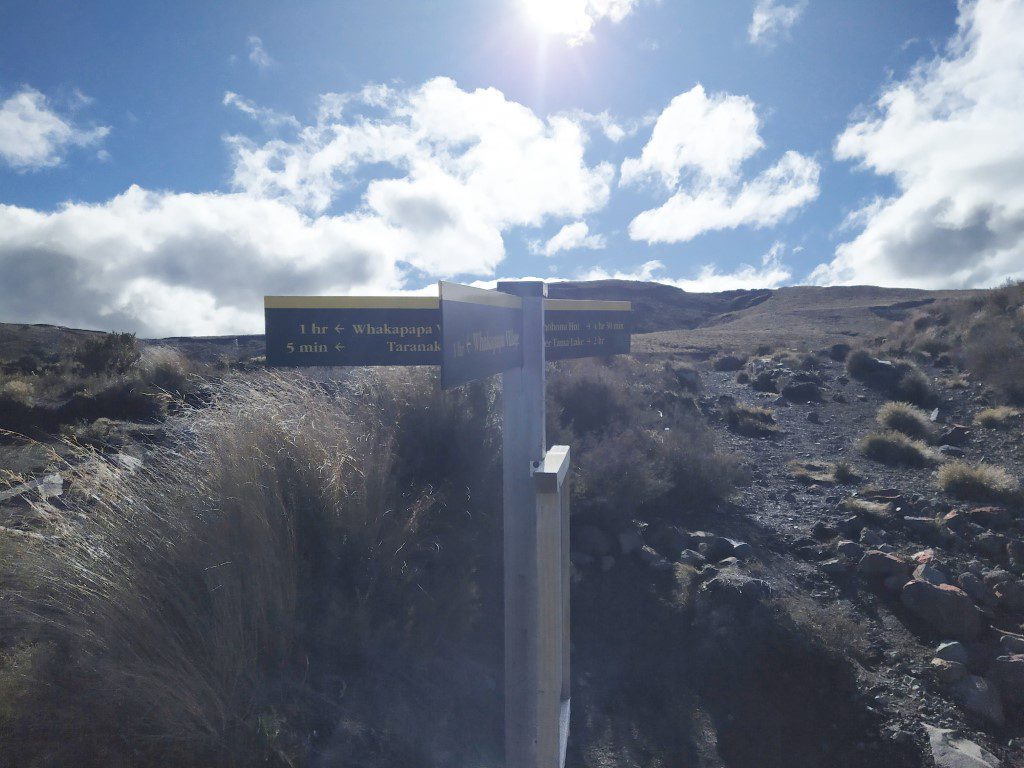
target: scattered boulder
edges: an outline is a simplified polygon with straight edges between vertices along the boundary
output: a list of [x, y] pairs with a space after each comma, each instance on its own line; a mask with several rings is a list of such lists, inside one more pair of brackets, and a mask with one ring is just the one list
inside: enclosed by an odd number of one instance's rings
[[948, 583], [948, 579], [942, 571], [930, 564], [921, 564], [916, 567], [913, 572], [913, 578], [923, 580], [936, 585], [944, 584]]
[[848, 344], [842, 343], [838, 343], [833, 345], [829, 348], [828, 355], [833, 361], [840, 362], [844, 362], [851, 351], [851, 346]]
[[970, 674], [954, 685], [952, 692], [964, 709], [998, 726], [1005, 725], [1005, 716], [999, 691], [994, 684], [984, 677]]
[[1010, 634], [1005, 634], [1001, 636], [999, 643], [1001, 648], [1006, 655], [1024, 654], [1024, 637]]
[[1012, 654], [997, 657], [993, 662], [989, 670], [989, 674], [993, 681], [999, 689], [1007, 703], [1014, 706], [1024, 704], [1024, 654]]
[[996, 757], [972, 741], [956, 737], [952, 730], [933, 727], [928, 725], [923, 726], [928, 737], [930, 750], [936, 768], [1000, 768], [1002, 762]]
[[879, 532], [869, 528], [865, 528], [861, 531], [860, 538], [860, 543], [869, 547], [876, 547], [885, 543], [885, 539]]
[[956, 662], [965, 666], [968, 662], [969, 656], [967, 648], [960, 641], [948, 641], [940, 644], [936, 649], [934, 653], [935, 658], [946, 661]]
[[837, 543], [836, 548], [837, 554], [851, 560], [859, 560], [862, 556], [864, 552], [863, 547], [856, 542], [849, 540], [842, 540]]
[[990, 530], [1004, 530], [1010, 526], [1012, 522], [1012, 517], [1006, 508], [998, 506], [984, 506], [969, 510], [965, 514], [972, 522]]
[[936, 631], [947, 636], [965, 640], [971, 640], [977, 637], [981, 629], [981, 622], [978, 610], [966, 593], [962, 590], [949, 584], [936, 585], [916, 578], [902, 587], [901, 600], [908, 610], [931, 626]]
[[1015, 614], [1024, 614], [1024, 581], [1020, 580], [1009, 580], [1003, 582], [996, 586], [994, 590], [995, 596], [1001, 606], [1006, 610]]
[[978, 552], [992, 560], [1004, 560], [1006, 553], [1007, 539], [1004, 535], [985, 531], [973, 539], [972, 545]]
[[964, 449], [953, 445], [943, 444], [938, 449], [940, 454], [954, 458], [963, 458], [967, 455]]
[[698, 531], [690, 534], [690, 546], [696, 545], [699, 552], [709, 561], [713, 562], [721, 560], [732, 555], [733, 551], [733, 544], [729, 539], [702, 531]]
[[904, 517], [902, 522], [904, 527], [910, 534], [918, 536], [921, 539], [926, 541], [934, 538], [938, 532], [938, 528], [934, 519], [930, 517]]
[[964, 663], [946, 660], [937, 658], [933, 658], [930, 663], [930, 671], [934, 679], [938, 682], [945, 685], [952, 685], [958, 683], [968, 676], [968, 669]]
[[822, 521], [817, 521], [812, 528], [812, 534], [813, 538], [819, 541], [829, 541], [837, 535], [837, 531], [832, 527]]
[[990, 587], [980, 578], [974, 574], [969, 572], [965, 572], [960, 575], [957, 580], [960, 587], [978, 604], [984, 609], [991, 610], [995, 608], [997, 601], [994, 593]]
[[911, 570], [908, 564], [898, 556], [882, 552], [878, 550], [869, 550], [861, 558], [857, 567], [858, 573], [865, 578], [887, 578], [893, 576], [908, 577]]
[[790, 401], [797, 402], [819, 402], [823, 399], [820, 387], [816, 383], [809, 381], [801, 381], [799, 382], [793, 381], [784, 386], [781, 393], [783, 397]]
[[746, 359], [735, 355], [727, 354], [718, 358], [713, 362], [712, 366], [715, 371], [724, 372], [734, 372], [739, 370], [746, 364]]
[[753, 550], [749, 543], [736, 540], [728, 539], [732, 546], [732, 555], [744, 561], [747, 560], [753, 556]]
[[961, 447], [967, 443], [971, 433], [968, 427], [961, 425], [954, 425], [941, 433], [938, 438], [938, 442], [943, 445]]
[[680, 553], [685, 550], [697, 545], [691, 543], [691, 536], [679, 526], [667, 524], [663, 524], [656, 527], [652, 526], [653, 530], [648, 530], [646, 538], [648, 543], [669, 559], [678, 559]]
[[672, 564], [654, 549], [649, 546], [645, 545], [636, 550], [636, 555], [640, 561], [653, 570], [664, 571], [672, 569]]
[[698, 596], [698, 600], [710, 600], [716, 603], [730, 605], [737, 608], [748, 609], [771, 595], [771, 586], [763, 580], [751, 577], [734, 568], [727, 568], [720, 571], [713, 577], [702, 584]]
[[699, 553], [690, 549], [685, 549], [680, 554], [678, 558], [678, 562], [698, 568], [706, 564], [706, 559]]
[[836, 558], [824, 561], [818, 565], [821, 571], [831, 578], [842, 578], [848, 575], [851, 570], [850, 564], [845, 560]]

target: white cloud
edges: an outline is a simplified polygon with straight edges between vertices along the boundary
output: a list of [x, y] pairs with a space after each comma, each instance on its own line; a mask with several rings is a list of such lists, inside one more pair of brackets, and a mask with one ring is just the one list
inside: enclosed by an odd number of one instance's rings
[[262, 39], [256, 35], [250, 35], [247, 40], [248, 48], [248, 58], [250, 62], [260, 70], [264, 70], [272, 66], [275, 62], [270, 56], [264, 48]]
[[624, 125], [622, 121], [615, 119], [606, 111], [599, 113], [592, 113], [582, 110], [571, 110], [561, 114], [578, 123], [588, 126], [594, 126], [600, 129], [603, 135], [612, 142], [617, 143], [628, 137], [635, 135], [639, 128], [639, 124], [635, 122]]
[[665, 270], [664, 264], [656, 260], [648, 261], [632, 271], [618, 271], [610, 273], [602, 269], [592, 270], [579, 278], [586, 280], [616, 279], [623, 280], [649, 281], [674, 286], [689, 292], [715, 292], [731, 290], [776, 288], [790, 280], [792, 276], [791, 270], [781, 261], [781, 254], [784, 250], [783, 243], [775, 243], [769, 251], [762, 257], [760, 266], [742, 265], [731, 273], [721, 273], [715, 265], [704, 265], [699, 271], [697, 277], [690, 279], [669, 278], [662, 274]]
[[[69, 148], [75, 146], [87, 146], [99, 143], [109, 132], [109, 127], [103, 126], [87, 128], [76, 126], [68, 117], [59, 115], [51, 107], [46, 97], [35, 89], [25, 87], [0, 104], [0, 159], [18, 171], [32, 170], [59, 165], [63, 160]], [[88, 104], [87, 98], [76, 92], [76, 97], [81, 105]]]
[[820, 166], [814, 159], [788, 150], [777, 163], [750, 180], [742, 179], [741, 164], [763, 148], [755, 106], [749, 98], [727, 94], [707, 95], [700, 84], [675, 98], [656, 120], [652, 133], [639, 158], [628, 158], [622, 163], [621, 184], [637, 184], [652, 178], [673, 194], [661, 206], [639, 213], [630, 224], [630, 236], [635, 240], [670, 243], [688, 241], [705, 232], [747, 226], [760, 228], [776, 225], [784, 216], [817, 198]]
[[875, 200], [848, 218], [847, 226], [864, 226], [858, 237], [838, 247], [834, 260], [815, 269], [811, 277], [816, 283], [873, 284], [920, 287], [981, 287], [1024, 277], [1024, 52], [1018, 34], [1024, 27], [1023, 0], [981, 0], [961, 3], [957, 31], [942, 55], [918, 65], [908, 77], [885, 88], [872, 114], [849, 125], [835, 144], [836, 159], [860, 161], [861, 167], [894, 179], [898, 191], [891, 198]]
[[564, 38], [570, 46], [579, 46], [593, 39], [593, 28], [600, 20], [607, 19], [614, 23], [620, 22], [625, 18], [640, 4], [641, 0], [522, 0], [524, 10], [533, 23], [543, 32]]
[[564, 225], [554, 236], [544, 243], [535, 241], [530, 244], [530, 250], [534, 253], [552, 257], [561, 252], [579, 249], [602, 249], [606, 247], [606, 241], [603, 235], [597, 234], [589, 234], [589, 227], [585, 222], [581, 221]]
[[[588, 166], [583, 159], [586, 133], [565, 116], [545, 120], [495, 90], [461, 91], [452, 80], [438, 79], [407, 91], [370, 90], [375, 104], [372, 116], [359, 112], [366, 107], [362, 94], [332, 95], [321, 104], [320, 121], [260, 145], [237, 136], [228, 139], [235, 161], [235, 192], [173, 193], [132, 188], [100, 204], [69, 203], [51, 212], [0, 204], [0, 320], [43, 322], [162, 335], [258, 332], [262, 327], [262, 296], [269, 293], [330, 294], [394, 292], [425, 279], [465, 273], [489, 277], [504, 257], [503, 234], [512, 227], [540, 225], [553, 218], [578, 218], [606, 204], [614, 169], [607, 165]], [[337, 212], [338, 193], [363, 192]], [[240, 99], [228, 99], [232, 106], [258, 108]], [[365, 166], [385, 162], [387, 171]]]
[[223, 105], [233, 107], [266, 127], [273, 129], [283, 127], [300, 128], [299, 122], [294, 116], [283, 114], [269, 108], [261, 107], [233, 92], [226, 91], [222, 101]]
[[748, 28], [748, 37], [751, 43], [769, 46], [773, 45], [792, 28], [802, 15], [808, 4], [807, 0], [798, 0], [787, 5], [776, 0], [758, 0], [755, 6], [750, 24]]
[[730, 179], [735, 176], [741, 163], [764, 146], [758, 132], [759, 123], [754, 104], [748, 97], [728, 94], [707, 95], [702, 85], [698, 84], [689, 91], [675, 97], [657, 119], [650, 138], [638, 158], [628, 158], [621, 164], [622, 184], [634, 184], [649, 178], [659, 178], [669, 190], [677, 185], [683, 172], [688, 171], [710, 179]]

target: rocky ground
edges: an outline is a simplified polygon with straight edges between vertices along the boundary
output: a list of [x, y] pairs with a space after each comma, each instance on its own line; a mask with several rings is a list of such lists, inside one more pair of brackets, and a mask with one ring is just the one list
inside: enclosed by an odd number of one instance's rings
[[[843, 362], [821, 355], [776, 354], [729, 362], [720, 349], [715, 355], [656, 357], [667, 365], [695, 364], [697, 373], [681, 367], [677, 397], [693, 397], [694, 412], [716, 432], [719, 446], [744, 457], [752, 478], [727, 504], [679, 519], [650, 519], [616, 531], [578, 520], [573, 531], [573, 722], [568, 763], [579, 766], [729, 766], [733, 768], [812, 766], [1022, 766], [1024, 757], [1024, 509], [958, 501], [939, 490], [935, 467], [894, 467], [868, 459], [857, 448], [888, 396], [849, 377]], [[1024, 435], [1019, 418], [1003, 430], [974, 426], [975, 413], [995, 402], [989, 393], [951, 369], [924, 366], [938, 396], [933, 447], [937, 456], [998, 464], [1024, 478]], [[0, 499], [0, 526], [32, 536], [28, 520], [34, 496], [60, 494], [64, 488], [50, 447], [10, 444], [0, 446], [0, 466], [36, 480], [4, 491]], [[130, 470], [161, 437], [161, 427], [101, 419], [81, 429], [78, 439], [107, 447]], [[755, 428], [739, 425], [730, 412], [757, 406]], [[757, 391], [750, 382], [773, 387], [779, 392]]]
[[[849, 377], [842, 362], [820, 356], [774, 355], [748, 361], [736, 360], [698, 360], [702, 386], [695, 401], [723, 445], [746, 458], [753, 480], [724, 507], [679, 524], [658, 522], [615, 533], [588, 526], [575, 531], [578, 594], [587, 595], [595, 578], [602, 593], [620, 565], [645, 567], [665, 598], [683, 606], [653, 630], [674, 637], [670, 645], [689, 658], [649, 674], [648, 693], [659, 689], [659, 676], [673, 680], [676, 691], [696, 681], [694, 701], [685, 719], [705, 725], [704, 734], [674, 752], [702, 765], [867, 765], [1024, 766], [1024, 511], [1018, 507], [956, 501], [938, 487], [935, 467], [893, 467], [863, 457], [857, 446], [860, 437], [876, 428], [875, 415], [887, 396]], [[993, 403], [990, 393], [951, 370], [925, 366], [937, 394], [933, 447], [940, 461], [955, 458], [1001, 465], [1016, 477], [1024, 477], [1024, 435], [1019, 418], [1000, 430], [974, 426], [974, 414]], [[763, 408], [764, 430], [739, 427], [729, 411], [755, 406]], [[756, 392], [748, 381], [760, 374], [759, 386], [771, 381], [778, 392]], [[591, 632], [601, 628], [583, 627], [582, 610], [574, 613], [574, 629]], [[609, 764], [592, 757], [582, 764]]]

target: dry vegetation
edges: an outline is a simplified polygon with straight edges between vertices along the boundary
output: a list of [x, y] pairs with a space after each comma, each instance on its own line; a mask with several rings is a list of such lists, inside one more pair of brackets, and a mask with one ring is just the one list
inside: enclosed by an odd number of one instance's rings
[[939, 469], [937, 476], [938, 486], [947, 493], [959, 499], [970, 501], [1016, 503], [1020, 501], [1021, 491], [1020, 482], [1003, 468], [983, 463], [972, 464], [960, 461], [947, 463]]
[[738, 434], [750, 437], [773, 437], [779, 434], [780, 430], [776, 423], [774, 413], [771, 409], [755, 406], [737, 404], [728, 408], [726, 412], [726, 420], [730, 429]]
[[887, 430], [894, 430], [913, 438], [925, 441], [929, 441], [934, 437], [935, 428], [926, 412], [908, 403], [896, 402], [887, 402], [877, 411], [876, 420], [879, 426]]
[[983, 427], [1001, 429], [1007, 429], [1017, 422], [1020, 416], [1020, 412], [1016, 409], [1005, 406], [1000, 406], [981, 410], [977, 413], [974, 420], [976, 424]]
[[900, 432], [891, 430], [871, 433], [862, 438], [859, 444], [859, 449], [864, 456], [875, 461], [892, 466], [926, 467], [937, 463], [937, 458], [931, 449], [921, 441], [915, 440]]
[[894, 327], [890, 335], [890, 346], [902, 353], [919, 354], [937, 359], [948, 358], [990, 386], [1008, 402], [1019, 404], [1024, 403], [1024, 282], [1017, 282], [964, 299], [941, 301]]
[[876, 358], [861, 348], [850, 353], [846, 361], [847, 371], [851, 377], [892, 397], [920, 406], [931, 406], [935, 401], [936, 395], [928, 378], [914, 362], [905, 360], [891, 361]]
[[[291, 766], [312, 761], [373, 766], [443, 763], [493, 764], [500, 754], [501, 583], [499, 406], [493, 384], [475, 384], [444, 394], [429, 373], [394, 369], [323, 384], [297, 375], [235, 375], [212, 387], [209, 404], [188, 407], [166, 423], [167, 437], [141, 468], [129, 469], [88, 448], [67, 446], [69, 491], [58, 500], [36, 500], [32, 537], [0, 535], [0, 735], [4, 765]], [[677, 514], [727, 493], [741, 477], [736, 459], [716, 454], [710, 435], [681, 404], [660, 412], [644, 406], [650, 396], [679, 391], [669, 372], [623, 363], [564, 365], [550, 376], [551, 442], [571, 441], [578, 472], [574, 500], [580, 512], [629, 517], [655, 510]]]

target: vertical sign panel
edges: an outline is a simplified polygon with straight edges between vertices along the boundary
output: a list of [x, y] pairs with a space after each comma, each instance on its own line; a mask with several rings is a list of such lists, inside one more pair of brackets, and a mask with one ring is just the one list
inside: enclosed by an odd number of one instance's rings
[[335, 297], [269, 296], [265, 298], [266, 356], [268, 366], [327, 366], [436, 365], [441, 363], [441, 337], [439, 301], [435, 298], [421, 297]]
[[548, 361], [588, 357], [599, 357], [630, 353], [630, 331], [631, 303], [624, 301], [603, 301], [548, 299], [545, 303], [545, 356]]
[[441, 374], [442, 388], [448, 388], [522, 366], [522, 300], [516, 296], [452, 283], [440, 282], [442, 370]]

